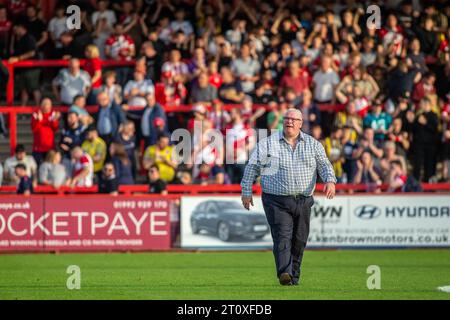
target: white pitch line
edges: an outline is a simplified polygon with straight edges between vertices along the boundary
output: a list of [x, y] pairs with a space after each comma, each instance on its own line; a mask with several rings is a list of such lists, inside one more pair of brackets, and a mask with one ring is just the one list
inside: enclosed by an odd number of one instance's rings
[[450, 286], [440, 286], [442, 287], [438, 287], [438, 290], [443, 292], [450, 293]]

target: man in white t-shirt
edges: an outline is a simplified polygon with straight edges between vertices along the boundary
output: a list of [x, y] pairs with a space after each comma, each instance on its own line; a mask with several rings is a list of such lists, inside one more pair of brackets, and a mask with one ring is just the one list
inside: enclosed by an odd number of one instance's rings
[[314, 100], [318, 103], [328, 103], [335, 104], [335, 90], [340, 80], [338, 75], [331, 67], [332, 62], [331, 57], [323, 56], [321, 60], [321, 64], [320, 69], [315, 72], [312, 80], [314, 88]]
[[72, 162], [73, 163], [72, 170], [72, 177], [70, 181], [70, 187], [91, 187], [93, 184], [94, 171], [93, 160], [81, 147], [77, 146], [77, 147], [73, 148], [71, 152]]
[[80, 63], [79, 59], [73, 58], [69, 61], [69, 65], [67, 69], [61, 69], [58, 74], [56, 78], [52, 81], [53, 88], [53, 92], [59, 101], [67, 105], [71, 105], [75, 97], [79, 95], [86, 96], [89, 92], [91, 85], [91, 79], [88, 73], [80, 68]]
[[145, 73], [138, 71], [134, 71], [134, 80], [129, 80], [125, 86], [124, 91], [124, 96], [127, 100], [127, 104], [131, 106], [140, 106], [145, 107], [147, 103], [146, 98], [145, 98], [147, 94], [154, 93], [155, 91], [154, 85], [150, 79], [145, 79]]
[[180, 8], [175, 12], [175, 16], [176, 20], [172, 21], [170, 24], [170, 28], [172, 32], [173, 33], [177, 33], [176, 32], [181, 30], [186, 35], [187, 39], [188, 40], [191, 35], [192, 35], [194, 30], [193, 29], [192, 25], [189, 21], [185, 20], [185, 12], [184, 10]]
[[68, 31], [68, 28], [66, 22], [65, 10], [64, 7], [58, 7], [56, 10], [55, 15], [50, 21], [48, 25], [48, 30], [51, 38], [55, 45], [55, 48], [60, 48], [62, 47], [62, 43], [60, 41], [60, 36], [66, 31]]

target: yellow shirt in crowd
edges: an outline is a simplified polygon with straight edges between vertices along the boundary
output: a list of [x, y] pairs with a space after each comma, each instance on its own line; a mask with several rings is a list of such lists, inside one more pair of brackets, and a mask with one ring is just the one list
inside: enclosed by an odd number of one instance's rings
[[158, 149], [156, 145], [152, 145], [147, 148], [144, 153], [144, 159], [149, 159], [153, 160], [156, 166], [158, 166], [160, 173], [160, 178], [166, 182], [170, 182], [174, 179], [175, 175], [175, 169], [170, 166], [163, 161], [163, 159], [169, 162], [172, 158], [173, 146], [168, 146], [161, 150]]
[[95, 155], [100, 155], [101, 157], [99, 161], [97, 162], [94, 161], [94, 172], [97, 172], [102, 170], [106, 158], [107, 150], [106, 143], [99, 137], [98, 137], [92, 142], [88, 141], [90, 140], [85, 140], [82, 145], [82, 149], [91, 156], [93, 160]]

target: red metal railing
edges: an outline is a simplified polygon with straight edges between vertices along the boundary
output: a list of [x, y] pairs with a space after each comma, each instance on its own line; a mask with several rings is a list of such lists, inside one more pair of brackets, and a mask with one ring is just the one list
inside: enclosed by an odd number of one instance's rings
[[[167, 187], [168, 193], [174, 195], [187, 194], [192, 195], [208, 193], [216, 193], [221, 194], [225, 193], [230, 194], [240, 194], [241, 188], [239, 184], [234, 184], [232, 185], [168, 185]], [[51, 186], [37, 186], [34, 190], [35, 193], [42, 194], [55, 194], [59, 195], [70, 194], [94, 194], [98, 192], [98, 186], [88, 187], [79, 187], [73, 188], [64, 186], [59, 188], [55, 188]], [[148, 185], [123, 185], [119, 187], [119, 193], [126, 195], [137, 194], [148, 194]], [[336, 190], [345, 192], [354, 191], [366, 191], [369, 187], [364, 184], [336, 184]], [[422, 186], [425, 192], [442, 191], [450, 191], [450, 183], [439, 183], [435, 184], [423, 183]], [[0, 194], [13, 194], [17, 191], [15, 186], [2, 186], [0, 189]], [[253, 191], [255, 195], [261, 194], [261, 188], [258, 184], [253, 186]], [[316, 192], [323, 192], [324, 184], [317, 184], [316, 188]], [[388, 187], [387, 185], [381, 185], [380, 188], [382, 191], [386, 191]], [[399, 193], [391, 193], [395, 195]]]

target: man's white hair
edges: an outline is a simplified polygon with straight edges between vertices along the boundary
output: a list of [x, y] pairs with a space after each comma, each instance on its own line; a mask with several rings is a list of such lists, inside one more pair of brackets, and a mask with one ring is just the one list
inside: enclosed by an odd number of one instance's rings
[[284, 115], [285, 116], [289, 113], [295, 113], [301, 120], [302, 118], [302, 112], [298, 109], [294, 108], [290, 108], [287, 110], [286, 111]]

